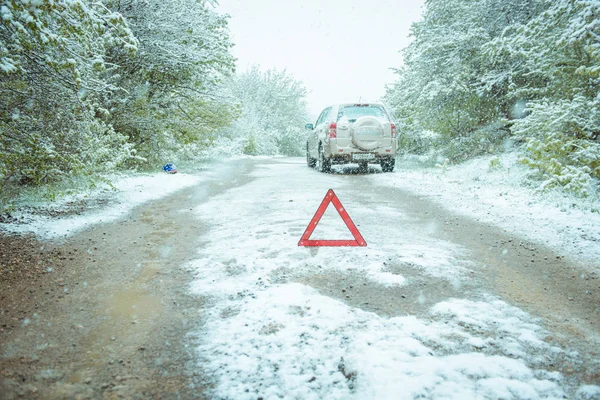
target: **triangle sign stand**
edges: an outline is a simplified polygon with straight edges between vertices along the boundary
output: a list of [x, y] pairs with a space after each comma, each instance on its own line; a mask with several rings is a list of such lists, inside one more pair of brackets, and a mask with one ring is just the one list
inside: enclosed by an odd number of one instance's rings
[[[338, 198], [332, 189], [329, 189], [323, 200], [298, 243], [298, 246], [315, 247], [322, 247], [327, 246], [332, 247], [359, 246], [363, 247], [367, 245], [365, 241]], [[310, 237], [314, 231], [325, 211], [330, 203], [333, 203], [336, 210], [354, 237], [354, 240], [310, 240]]]

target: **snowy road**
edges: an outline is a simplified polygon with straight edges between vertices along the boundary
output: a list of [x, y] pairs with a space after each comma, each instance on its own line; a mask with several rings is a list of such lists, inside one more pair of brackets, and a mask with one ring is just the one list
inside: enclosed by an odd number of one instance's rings
[[[597, 338], [597, 321], [590, 321], [595, 305], [576, 312], [560, 292], [542, 297], [552, 283], [538, 281], [546, 272], [513, 275], [522, 269], [521, 250], [513, 252], [503, 232], [447, 213], [433, 216], [435, 207], [404, 192], [377, 184], [378, 176], [353, 174], [353, 168], [337, 169], [335, 174], [322, 174], [307, 168], [300, 159], [276, 159], [251, 162], [250, 179], [194, 208], [195, 215], [210, 228], [202, 239], [197, 258], [187, 266], [196, 274], [191, 288], [208, 303], [202, 326], [197, 332], [199, 365], [214, 386], [211, 397], [227, 399], [286, 398], [310, 399], [515, 398], [557, 398], [600, 394], [599, 387], [584, 386], [598, 377], [597, 365], [572, 349], [561, 346], [560, 336], [570, 328], [580, 337]], [[369, 247], [339, 248], [308, 248], [296, 246], [300, 237], [328, 189], [333, 188], [367, 242]], [[351, 239], [350, 235], [339, 216], [329, 207], [311, 239]], [[549, 310], [550, 320], [534, 316], [505, 300], [502, 295], [529, 305], [530, 310]], [[535, 248], [536, 257], [548, 259], [552, 252]], [[575, 329], [563, 317], [582, 317]], [[593, 341], [577, 343], [584, 349]]]
[[[31, 229], [52, 240], [45, 245], [62, 255], [35, 285], [11, 285], [5, 312], [0, 314], [0, 398], [78, 398], [337, 399], [477, 399], [600, 398], [599, 334], [600, 288], [594, 265], [568, 260], [558, 248], [548, 248], [527, 240], [524, 233], [452, 210], [398, 179], [406, 172], [358, 174], [356, 168], [344, 166], [327, 175], [308, 168], [301, 158], [242, 158], [211, 165], [196, 175], [161, 175], [133, 182], [118, 198], [137, 201], [137, 207], [96, 210], [53, 220], [45, 218], [18, 229]], [[367, 247], [298, 247], [298, 241], [328, 190], [333, 189], [366, 241]], [[340, 216], [329, 206], [310, 239], [352, 239]], [[451, 205], [461, 204], [456, 195]]]

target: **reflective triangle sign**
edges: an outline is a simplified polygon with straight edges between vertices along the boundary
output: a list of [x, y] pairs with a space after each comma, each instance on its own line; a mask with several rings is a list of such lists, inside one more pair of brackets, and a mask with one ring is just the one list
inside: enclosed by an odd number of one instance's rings
[[[298, 243], [298, 246], [316, 247], [327, 246], [331, 247], [340, 246], [368, 246], [338, 198], [332, 189], [330, 189], [323, 200]], [[354, 237], [354, 240], [310, 240], [310, 237], [314, 231], [325, 211], [330, 203], [332, 203], [338, 213]]]

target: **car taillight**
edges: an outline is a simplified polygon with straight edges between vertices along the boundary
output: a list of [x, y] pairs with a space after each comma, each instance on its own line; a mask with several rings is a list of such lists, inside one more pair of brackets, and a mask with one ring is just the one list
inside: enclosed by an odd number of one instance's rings
[[396, 128], [395, 124], [392, 123], [391, 126], [391, 134], [392, 138], [396, 138], [397, 131]]
[[329, 127], [329, 138], [336, 138], [336, 133], [337, 127], [336, 122], [332, 122]]

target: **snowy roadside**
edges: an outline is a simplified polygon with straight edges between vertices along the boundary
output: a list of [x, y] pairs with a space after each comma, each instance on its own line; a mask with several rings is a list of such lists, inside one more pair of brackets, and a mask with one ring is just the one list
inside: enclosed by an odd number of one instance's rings
[[577, 199], [555, 193], [543, 195], [522, 184], [529, 169], [519, 164], [515, 153], [507, 153], [500, 157], [501, 166], [490, 169], [491, 156], [481, 157], [460, 165], [435, 168], [411, 168], [410, 163], [399, 162], [394, 173], [373, 175], [369, 178], [376, 183], [404, 189], [418, 195], [432, 199], [450, 211], [469, 216], [486, 223], [500, 227], [511, 234], [540, 244], [556, 250], [559, 254], [583, 263], [591, 271], [600, 271], [600, 213], [587, 210], [594, 207], [590, 200]]
[[111, 183], [113, 188], [103, 185], [91, 191], [63, 197], [56, 201], [42, 204], [26, 205], [19, 211], [12, 212], [13, 222], [9, 223], [0, 223], [0, 229], [6, 232], [19, 234], [28, 233], [33, 233], [41, 239], [51, 239], [68, 236], [92, 225], [113, 221], [122, 217], [140, 204], [163, 197], [180, 189], [196, 184], [202, 179], [198, 176], [180, 173], [171, 175], [159, 173], [157, 174], [121, 175], [113, 178]]

